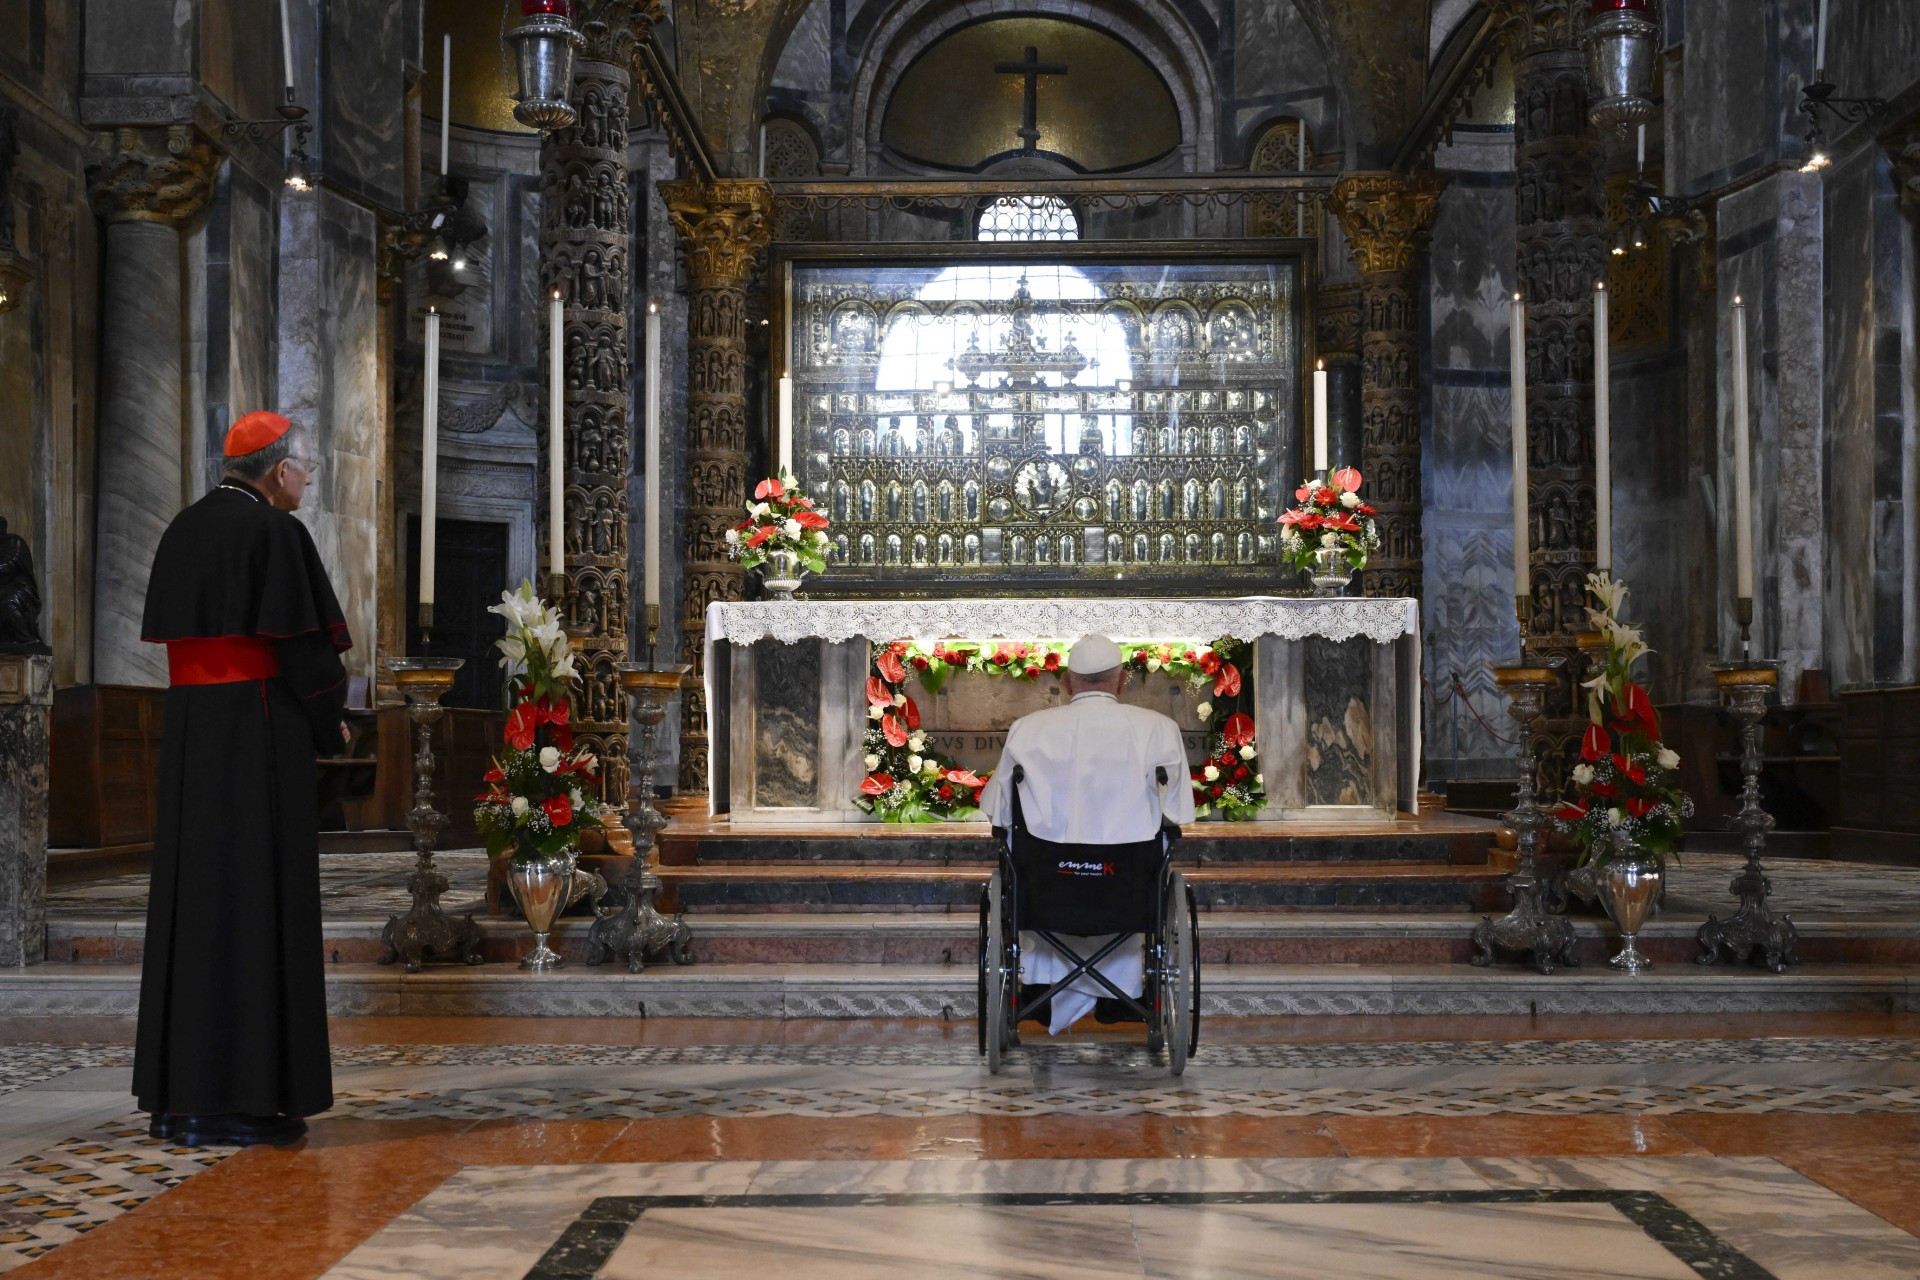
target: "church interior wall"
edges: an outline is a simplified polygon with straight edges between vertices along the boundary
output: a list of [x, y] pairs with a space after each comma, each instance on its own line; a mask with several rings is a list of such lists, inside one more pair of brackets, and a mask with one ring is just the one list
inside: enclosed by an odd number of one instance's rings
[[1216, 72], [1227, 98], [1220, 109], [1225, 125], [1220, 143], [1221, 167], [1245, 167], [1253, 144], [1275, 114], [1305, 119], [1310, 147], [1315, 153], [1342, 153], [1338, 91], [1327, 76], [1328, 64], [1294, 4], [1272, 4], [1235, 0], [1231, 8], [1234, 55], [1230, 80], [1216, 58]]

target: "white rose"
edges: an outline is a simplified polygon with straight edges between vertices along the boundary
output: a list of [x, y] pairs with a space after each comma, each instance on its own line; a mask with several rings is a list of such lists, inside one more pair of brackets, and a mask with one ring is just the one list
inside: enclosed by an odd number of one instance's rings
[[882, 705], [870, 705], [868, 709], [868, 715], [871, 720], [878, 721], [882, 719], [886, 712], [886, 707]]
[[1151, 672], [1157, 672], [1163, 665], [1160, 659], [1156, 657], [1148, 658], [1147, 669]]
[[870, 753], [864, 756], [864, 766], [869, 771], [875, 770], [879, 767], [880, 761], [880, 756], [874, 753]]
[[1204, 722], [1210, 719], [1213, 713], [1213, 705], [1209, 702], [1202, 702], [1196, 708], [1196, 714], [1198, 719]]
[[1587, 786], [1591, 784], [1594, 778], [1594, 769], [1589, 765], [1584, 763], [1575, 767], [1572, 772], [1573, 781], [1580, 786]]
[[1359, 507], [1361, 500], [1356, 492], [1342, 492], [1339, 497], [1339, 501], [1342, 506], [1350, 509]]
[[1339, 533], [1331, 531], [1322, 535], [1321, 540], [1321, 544], [1323, 548], [1332, 549], [1337, 548], [1339, 544]]
[[925, 733], [917, 732], [910, 735], [908, 745], [910, 750], [917, 753], [924, 751], [925, 743]]
[[1209, 764], [1203, 770], [1203, 776], [1204, 780], [1211, 783], [1217, 780], [1220, 775], [1219, 770], [1216, 766]]
[[1678, 767], [1680, 760], [1678, 753], [1663, 745], [1659, 748], [1656, 758], [1660, 768], [1670, 770]]
[[803, 530], [797, 519], [789, 518], [783, 523], [782, 532], [789, 538], [797, 539], [801, 537]]
[[1249, 761], [1253, 759], [1256, 753], [1254, 747], [1250, 744], [1242, 746], [1239, 750], [1240, 759]]
[[896, 707], [900, 707], [904, 706], [907, 700], [903, 693], [895, 693], [893, 705]]
[[1264, 786], [1264, 777], [1263, 773], [1257, 773], [1255, 776], [1255, 781], [1257, 785]]
[[582, 793], [576, 788], [570, 791], [570, 802], [577, 811], [584, 811], [586, 806], [586, 800]]
[[730, 528], [724, 533], [725, 541], [729, 544], [738, 544], [740, 541], [740, 533], [738, 529]]
[[514, 796], [511, 802], [511, 809], [516, 817], [524, 816], [530, 807], [527, 798], [523, 796]]
[[931, 777], [938, 777], [942, 772], [942, 768], [936, 760], [930, 759], [925, 759], [921, 772]]
[[923, 758], [919, 755], [909, 755], [908, 764], [908, 769], [909, 773], [920, 773], [924, 763]]
[[545, 772], [552, 773], [557, 770], [560, 760], [560, 752], [554, 746], [548, 746], [541, 749], [539, 753], [539, 763]]
[[1607, 811], [1607, 818], [1609, 825], [1615, 828], [1623, 826], [1625, 821], [1625, 816], [1622, 810], [1617, 808], [1612, 808]]

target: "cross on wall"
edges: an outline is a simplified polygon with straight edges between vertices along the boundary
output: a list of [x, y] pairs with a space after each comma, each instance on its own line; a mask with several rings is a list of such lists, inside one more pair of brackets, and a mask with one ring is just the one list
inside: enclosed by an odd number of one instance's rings
[[1022, 151], [1029, 152], [1036, 151], [1040, 133], [1037, 124], [1037, 83], [1040, 76], [1064, 76], [1069, 72], [1065, 63], [1043, 63], [1038, 60], [1037, 46], [1026, 46], [1021, 62], [996, 62], [994, 72], [1001, 75], [1021, 75], [1024, 79], [1023, 123], [1017, 132], [1023, 141]]

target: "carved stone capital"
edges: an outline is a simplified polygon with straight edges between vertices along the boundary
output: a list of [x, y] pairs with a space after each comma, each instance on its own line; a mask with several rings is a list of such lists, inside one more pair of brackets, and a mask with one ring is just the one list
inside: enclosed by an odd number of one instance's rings
[[1316, 308], [1316, 354], [1330, 363], [1356, 362], [1360, 359], [1362, 316], [1361, 286], [1357, 284], [1323, 286], [1318, 296]]
[[1386, 171], [1344, 174], [1336, 183], [1328, 203], [1348, 240], [1351, 259], [1363, 274], [1403, 273], [1412, 270], [1433, 218], [1445, 179], [1434, 173], [1403, 175]]
[[772, 239], [773, 207], [770, 185], [762, 180], [722, 179], [706, 185], [692, 178], [664, 182], [659, 186], [673, 222], [686, 243], [692, 284], [695, 289], [725, 285], [742, 286], [750, 278], [754, 259]]
[[1902, 129], [1884, 137], [1903, 208], [1909, 217], [1920, 220], [1920, 120], [1914, 120]]
[[162, 129], [119, 128], [96, 136], [88, 166], [89, 194], [94, 211], [108, 222], [145, 221], [181, 226], [195, 219], [207, 207], [221, 153], [190, 125], [175, 125]]
[[636, 45], [649, 27], [665, 18], [664, 0], [575, 0], [573, 12], [576, 27], [586, 39], [578, 55], [580, 59], [626, 66], [633, 58]]
[[1577, 51], [1589, 7], [1589, 0], [1485, 0], [1515, 60], [1542, 53]]

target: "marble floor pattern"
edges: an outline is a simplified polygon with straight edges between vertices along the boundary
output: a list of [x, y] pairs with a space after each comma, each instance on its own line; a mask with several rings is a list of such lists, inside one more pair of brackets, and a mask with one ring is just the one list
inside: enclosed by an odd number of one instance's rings
[[149, 1138], [127, 1095], [131, 1054], [125, 1043], [41, 1044], [0, 1022], [0, 1271], [39, 1277], [542, 1277], [738, 1276], [776, 1266], [790, 1276], [1670, 1277], [1920, 1277], [1920, 1090], [1920, 1015], [1794, 1015], [1686, 1020], [1452, 1019], [1313, 1020], [1226, 1027], [1177, 1082], [1126, 1033], [1096, 1033], [1021, 1049], [998, 1078], [979, 1065], [970, 1026], [656, 1021], [609, 1027], [604, 1020], [356, 1019], [335, 1023], [336, 1105], [295, 1148], [199, 1151]]

